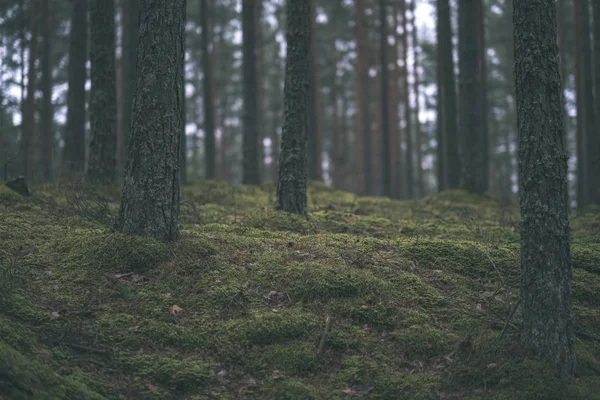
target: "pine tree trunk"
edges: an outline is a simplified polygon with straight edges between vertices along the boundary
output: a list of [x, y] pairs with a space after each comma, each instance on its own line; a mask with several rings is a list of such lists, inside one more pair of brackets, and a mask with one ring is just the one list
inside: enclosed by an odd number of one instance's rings
[[87, 77], [86, 64], [88, 57], [87, 51], [88, 33], [88, 0], [72, 0], [71, 31], [69, 37], [68, 91], [67, 96], [67, 119], [65, 131], [65, 143], [63, 155], [64, 166], [70, 174], [83, 174], [85, 163], [85, 133], [86, 111], [86, 94], [85, 85]]
[[420, 120], [420, 90], [419, 55], [417, 51], [418, 43], [418, 38], [415, 13], [415, 4], [416, 0], [410, 0], [410, 8], [412, 16], [410, 23], [412, 30], [411, 34], [412, 38], [413, 74], [413, 88], [415, 100], [415, 107], [414, 111], [415, 121], [415, 133], [416, 139], [415, 143], [416, 151], [415, 150], [416, 157], [417, 197], [422, 197], [426, 195], [425, 185], [423, 173], [423, 161], [422, 163], [423, 153], [422, 145], [423, 137], [423, 132]]
[[567, 136], [566, 132], [569, 132], [568, 125], [568, 112], [566, 104], [567, 104], [565, 95], [565, 91], [567, 79], [566, 60], [566, 13], [565, 0], [557, 0], [556, 6], [557, 10], [557, 28], [560, 62], [561, 84], [561, 99], [563, 114], [563, 121], [565, 129], [565, 135], [563, 135], [563, 143], [566, 149]]
[[390, 75], [389, 79], [390, 83], [389, 97], [390, 107], [389, 117], [390, 131], [390, 162], [392, 187], [392, 192], [391, 196], [396, 199], [402, 198], [402, 193], [404, 189], [404, 180], [401, 175], [402, 167], [400, 163], [400, 135], [399, 104], [400, 88], [399, 84], [400, 76], [400, 70], [395, 60], [398, 60], [400, 51], [396, 34], [399, 26], [398, 12], [398, 2], [392, 0], [391, 4], [392, 8], [392, 18], [393, 24], [391, 28], [391, 34], [394, 38], [393, 44], [388, 46], [389, 54], [391, 54], [392, 62], [388, 63], [390, 67]]
[[482, 156], [481, 154], [482, 165], [481, 178], [483, 182], [483, 192], [489, 191], [490, 179], [490, 145], [489, 132], [488, 109], [487, 80], [487, 61], [486, 52], [484, 3], [476, 0], [475, 4], [477, 12], [477, 42], [478, 58], [477, 62], [479, 81], [479, 90], [478, 94], [479, 98], [480, 126], [479, 132], [482, 142], [481, 146]]
[[[593, 11], [593, 34], [594, 56], [594, 82], [595, 96], [594, 111], [596, 128], [600, 123], [600, 3], [597, 1], [592, 1]], [[589, 139], [589, 153], [591, 157], [590, 164], [591, 168], [590, 173], [595, 179], [590, 180], [590, 201], [596, 204], [600, 204], [600, 132], [594, 131]]]
[[310, 0], [311, 12], [311, 48], [310, 61], [310, 96], [307, 138], [308, 161], [308, 180], [322, 180], [322, 158], [321, 107], [319, 73], [316, 27], [316, 0]]
[[356, 148], [357, 152], [356, 161], [356, 176], [358, 180], [358, 193], [370, 195], [374, 194], [373, 189], [373, 185], [371, 147], [371, 133], [370, 128], [371, 122], [368, 99], [369, 93], [368, 86], [369, 78], [367, 44], [367, 24], [364, 5], [364, 0], [355, 0], [355, 11], [357, 67], [357, 91], [356, 95], [357, 101], [357, 115]]
[[214, 97], [213, 88], [214, 72], [212, 68], [211, 57], [212, 29], [210, 22], [209, 12], [207, 0], [200, 0], [200, 21], [202, 32], [202, 40], [201, 44], [202, 48], [203, 86], [204, 123], [205, 157], [205, 179], [215, 179], [216, 175], [216, 165], [215, 122]]
[[122, 170], [128, 156], [129, 140], [131, 128], [131, 120], [134, 92], [135, 94], [137, 45], [139, 31], [138, 27], [139, 23], [140, 4], [140, 0], [122, 0], [123, 21], [122, 60], [123, 83], [122, 90], [123, 95], [122, 102], [122, 124], [121, 128], [123, 139], [120, 156], [122, 161], [119, 169]]
[[31, 0], [31, 33], [30, 48], [28, 58], [27, 87], [27, 96], [25, 101], [23, 110], [22, 133], [22, 151], [21, 155], [22, 161], [22, 174], [28, 179], [32, 179], [34, 176], [33, 172], [35, 168], [35, 128], [36, 124], [35, 119], [35, 88], [36, 80], [35, 63], [37, 54], [38, 32], [38, 0]]
[[52, 36], [50, 0], [43, 0], [42, 31], [43, 44], [42, 51], [41, 68], [42, 76], [41, 83], [42, 97], [43, 95], [41, 116], [40, 155], [40, 177], [42, 181], [50, 181], [53, 176], [54, 125], [52, 98], [52, 71], [51, 62], [52, 42], [53, 38]]
[[379, 0], [380, 18], [380, 64], [381, 72], [380, 76], [381, 114], [381, 155], [382, 189], [382, 196], [392, 197], [391, 162], [391, 156], [389, 120], [389, 97], [388, 88], [389, 84], [388, 69], [388, 39], [387, 16], [387, 0]]
[[183, 72], [186, 4], [186, 0], [141, 0], [136, 84], [133, 107], [129, 156], [126, 163], [124, 184], [119, 217], [115, 228], [123, 234], [148, 236], [165, 241], [176, 240], [179, 232], [178, 223], [180, 191], [179, 180], [179, 156], [183, 114], [184, 86]]
[[310, 0], [295, 0], [287, 2], [287, 30], [286, 34], [287, 48], [284, 93], [284, 121], [282, 133], [282, 145], [280, 157], [277, 191], [276, 209], [300, 215], [307, 216], [307, 203], [306, 184], [307, 178], [306, 133], [309, 99], [310, 76], [309, 72], [311, 39], [311, 15]]
[[456, 103], [457, 99], [456, 94], [454, 70], [454, 64], [452, 56], [452, 32], [450, 20], [450, 9], [449, 0], [437, 0], [437, 30], [438, 48], [440, 52], [438, 60], [440, 67], [441, 81], [438, 89], [441, 96], [437, 99], [441, 102], [443, 122], [442, 126], [443, 130], [445, 154], [443, 164], [438, 163], [438, 168], [442, 168], [442, 172], [445, 176], [446, 186], [442, 184], [441, 188], [455, 189], [459, 187], [460, 181], [460, 174], [461, 168], [459, 154], [459, 139], [457, 128], [457, 110]]
[[90, 114], [91, 138], [88, 162], [87, 178], [93, 183], [109, 184], [114, 183], [116, 175], [116, 81], [115, 58], [115, 15], [114, 0], [92, 0], [90, 4], [90, 19], [91, 45], [90, 49], [91, 71]]
[[403, 86], [403, 91], [404, 117], [406, 125], [405, 131], [406, 143], [406, 188], [405, 192], [408, 199], [414, 198], [414, 160], [413, 137], [411, 117], [410, 94], [410, 88], [408, 76], [408, 26], [407, 19], [408, 11], [406, 5], [406, 0], [400, 0], [400, 12], [402, 15], [402, 37], [401, 35], [403, 64], [401, 71]]
[[521, 269], [522, 340], [525, 346], [535, 358], [548, 360], [554, 364], [560, 376], [573, 377], [575, 365], [574, 342], [574, 321], [572, 309], [570, 234], [568, 216], [567, 159], [562, 143], [563, 130], [556, 25], [556, 10], [553, 0], [521, 0], [514, 2], [514, 25], [516, 96], [519, 139], [519, 169], [521, 220], [520, 225], [521, 241]]

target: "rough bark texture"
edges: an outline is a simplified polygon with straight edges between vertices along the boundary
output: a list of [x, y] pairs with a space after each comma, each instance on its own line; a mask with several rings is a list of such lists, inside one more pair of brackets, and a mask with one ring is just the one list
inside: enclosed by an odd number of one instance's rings
[[284, 120], [282, 132], [282, 143], [279, 166], [279, 177], [277, 187], [276, 209], [307, 216], [307, 198], [306, 194], [307, 168], [306, 146], [307, 138], [306, 133], [309, 97], [309, 61], [311, 38], [311, 17], [309, 0], [287, 0], [287, 30], [286, 34], [287, 48], [284, 93]]
[[389, 84], [388, 67], [389, 69], [388, 50], [387, 5], [387, 0], [380, 0], [379, 4], [380, 16], [380, 64], [381, 72], [380, 76], [381, 80], [381, 156], [382, 182], [382, 196], [392, 197], [391, 160], [391, 155], [389, 117], [389, 94], [388, 90]]
[[204, 123], [205, 145], [205, 179], [215, 179], [216, 171], [216, 147], [215, 142], [214, 95], [212, 92], [212, 83], [214, 76], [210, 59], [212, 36], [212, 29], [209, 23], [210, 19], [208, 13], [208, 9], [207, 0], [200, 0], [200, 21], [202, 32], [202, 40], [201, 44], [202, 48], [203, 87], [204, 93], [203, 101], [204, 107]]
[[462, 151], [462, 187], [471, 192], [481, 194], [485, 192], [486, 173], [484, 154], [485, 150], [482, 111], [480, 58], [478, 40], [478, 29], [477, 0], [458, 0], [459, 12], [459, 106], [459, 129], [461, 133]]
[[410, 86], [408, 76], [408, 27], [407, 18], [408, 12], [405, 0], [400, 0], [400, 12], [402, 15], [402, 52], [403, 64], [401, 70], [403, 85], [403, 91], [404, 117], [406, 125], [405, 129], [406, 143], [406, 197], [410, 199], [414, 197], [414, 160], [413, 137], [411, 117], [410, 97]]
[[120, 211], [116, 229], [125, 234], [150, 236], [160, 240], [170, 241], [177, 239], [180, 191], [179, 182], [179, 150], [182, 125], [184, 90], [183, 72], [184, 52], [184, 37], [186, 0], [142, 0], [140, 14], [140, 34], [137, 52], [136, 88], [133, 105], [131, 137], [125, 171], [125, 177]]
[[410, 24], [412, 29], [411, 35], [412, 39], [413, 71], [414, 82], [413, 87], [415, 102], [415, 107], [414, 111], [415, 119], [415, 135], [416, 139], [415, 143], [416, 151], [415, 150], [416, 156], [417, 197], [421, 197], [426, 195], [425, 184], [424, 180], [422, 163], [423, 151], [422, 146], [423, 136], [423, 132], [420, 120], [420, 89], [419, 56], [417, 49], [418, 45], [418, 39], [415, 12], [415, 4], [416, 0], [410, 0], [410, 8], [412, 16]]
[[322, 180], [322, 154], [321, 107], [318, 56], [316, 30], [316, 4], [315, 0], [310, 0], [311, 14], [311, 31], [310, 70], [310, 95], [307, 138], [308, 180]]
[[452, 32], [450, 20], [450, 9], [449, 0], [437, 0], [437, 34], [439, 54], [438, 62], [440, 65], [440, 82], [438, 84], [439, 95], [437, 100], [441, 102], [442, 113], [438, 118], [442, 118], [442, 134], [444, 137], [444, 158], [443, 163], [438, 163], [438, 168], [441, 168], [447, 185], [441, 185], [441, 189], [454, 189], [459, 187], [460, 181], [460, 162], [458, 144], [456, 94], [454, 70], [454, 64], [452, 56]]
[[357, 152], [356, 157], [356, 176], [358, 180], [358, 192], [362, 194], [373, 194], [373, 190], [371, 146], [370, 116], [368, 98], [369, 89], [368, 91], [369, 75], [367, 53], [367, 25], [363, 0], [355, 0], [355, 11], [357, 66], [357, 113], [356, 148]]
[[33, 177], [33, 171], [35, 167], [35, 88], [36, 81], [35, 64], [37, 52], [38, 34], [38, 4], [39, 0], [31, 0], [31, 36], [28, 60], [27, 85], [27, 96], [23, 108], [22, 133], [22, 150], [21, 154], [22, 166], [22, 172], [25, 177], [29, 179]]
[[68, 89], [67, 98], [67, 119], [65, 131], [65, 145], [63, 155], [64, 166], [69, 173], [83, 173], [85, 161], [85, 132], [86, 110], [86, 95], [85, 90], [88, 32], [88, 0], [72, 0], [71, 31], [69, 41]]
[[[593, 11], [593, 34], [594, 56], [594, 83], [595, 97], [594, 110], [596, 129], [600, 123], [600, 2], [596, 1], [592, 1]], [[589, 153], [591, 157], [590, 163], [591, 173], [595, 179], [590, 181], [590, 201], [600, 205], [600, 133], [595, 130], [589, 140]]]
[[256, 13], [257, 9], [253, 0], [242, 0], [242, 9], [243, 47], [243, 92], [244, 104], [243, 127], [243, 175], [242, 182], [245, 184], [260, 184], [260, 163], [258, 113], [257, 59], [255, 50], [256, 44]]
[[123, 14], [122, 66], [123, 72], [122, 126], [121, 127], [123, 139], [123, 143], [120, 156], [122, 163], [121, 170], [126, 162], [131, 126], [132, 104], [135, 90], [136, 74], [136, 63], [137, 45], [139, 30], [138, 28], [139, 24], [140, 0], [122, 0]]
[[44, 181], [52, 180], [53, 162], [54, 136], [52, 94], [52, 72], [51, 63], [52, 39], [50, 0], [43, 0], [42, 11], [42, 46], [41, 67], [42, 77], [41, 82], [42, 98], [41, 122], [40, 143], [40, 179]]
[[522, 341], [534, 357], [552, 362], [561, 376], [572, 377], [575, 365], [574, 342], [574, 322], [572, 308], [570, 234], [568, 217], [567, 172], [567, 159], [562, 143], [563, 128], [556, 26], [556, 12], [553, 0], [514, 0], [514, 28], [516, 93], [519, 140], [521, 232], [521, 265], [522, 269], [521, 298], [523, 319], [522, 326]]
[[116, 172], [116, 80], [115, 57], [115, 13], [114, 0], [92, 0], [90, 4], [90, 28], [91, 33], [90, 50], [91, 72], [90, 113], [91, 138], [88, 162], [87, 178], [90, 182], [95, 183], [109, 184], [115, 182]]

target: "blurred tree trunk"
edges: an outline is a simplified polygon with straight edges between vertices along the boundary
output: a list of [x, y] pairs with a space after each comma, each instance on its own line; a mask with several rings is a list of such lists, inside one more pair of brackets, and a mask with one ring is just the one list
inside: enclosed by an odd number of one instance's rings
[[485, 18], [484, 3], [476, 0], [475, 5], [477, 12], [477, 42], [478, 58], [477, 63], [480, 88], [479, 89], [480, 119], [480, 133], [482, 142], [481, 146], [482, 156], [482, 165], [481, 178], [483, 182], [483, 192], [489, 191], [490, 177], [490, 143], [489, 134], [487, 80], [487, 65], [485, 27]]
[[457, 117], [456, 94], [453, 57], [452, 56], [452, 32], [450, 18], [451, 10], [449, 0], [437, 0], [437, 40], [439, 53], [438, 61], [440, 69], [440, 75], [438, 85], [438, 98], [441, 108], [441, 113], [438, 117], [438, 123], [441, 123], [441, 134], [443, 138], [444, 159], [437, 166], [441, 169], [439, 173], [441, 180], [440, 190], [458, 188], [460, 183], [460, 162], [458, 144]]
[[414, 111], [415, 123], [415, 133], [416, 139], [415, 143], [416, 151], [416, 175], [417, 179], [416, 190], [417, 197], [422, 197], [426, 195], [425, 184], [423, 174], [422, 160], [423, 156], [422, 142], [423, 140], [423, 132], [420, 120], [420, 92], [419, 55], [417, 50], [418, 44], [418, 37], [415, 13], [415, 4], [416, 0], [410, 0], [410, 8], [412, 16], [410, 21], [412, 41], [413, 71], [413, 88], [415, 100], [415, 107]]
[[41, 68], [42, 76], [41, 80], [42, 100], [41, 121], [40, 144], [40, 177], [42, 181], [50, 181], [53, 177], [54, 126], [53, 121], [52, 88], [53, 89], [51, 59], [53, 38], [52, 33], [51, 22], [52, 18], [50, 6], [50, 0], [43, 0], [42, 31], [41, 31], [43, 42], [41, 60]]
[[128, 152], [132, 110], [136, 79], [136, 65], [137, 45], [139, 30], [139, 22], [140, 0], [122, 0], [123, 29], [122, 48], [122, 69], [123, 79], [122, 92], [123, 96], [122, 101], [122, 122], [121, 129], [123, 140], [120, 153], [121, 163], [118, 169], [122, 171], [127, 158]]
[[214, 83], [213, 84], [214, 76], [213, 65], [211, 61], [213, 50], [211, 17], [208, 6], [208, 0], [200, 0], [200, 21], [202, 32], [202, 57], [203, 79], [204, 128], [205, 152], [205, 179], [215, 179], [216, 175], [216, 163], [215, 124], [215, 115], [214, 102], [215, 94], [213, 93]]
[[255, 12], [256, 20], [256, 50], [255, 48], [257, 63], [256, 71], [257, 75], [256, 79], [257, 83], [257, 110], [258, 142], [260, 176], [265, 177], [266, 173], [264, 140], [265, 128], [265, 81], [264, 77], [265, 71], [264, 48], [263, 17], [262, 19], [263, 9], [263, 0], [255, 0], [256, 14]]
[[307, 120], [309, 103], [311, 35], [312, 22], [310, 0], [293, 0], [287, 2], [287, 29], [286, 36], [287, 48], [284, 93], [284, 119], [277, 191], [276, 209], [308, 217], [306, 188], [307, 178], [306, 162]]
[[514, 24], [516, 99], [518, 116], [520, 204], [521, 212], [521, 251], [520, 255], [521, 269], [522, 343], [534, 358], [551, 362], [561, 377], [573, 378], [575, 367], [574, 320], [572, 306], [572, 274], [568, 212], [567, 173], [567, 159], [562, 143], [563, 131], [556, 26], [556, 10], [553, 0], [522, 0], [514, 2]]
[[591, 174], [595, 179], [590, 180], [590, 201], [596, 204], [600, 204], [600, 133], [596, 131], [600, 123], [600, 3], [597, 1], [592, 1], [593, 11], [593, 33], [594, 55], [594, 73], [595, 105], [594, 103], [595, 126], [596, 130], [593, 131], [588, 148], [590, 158]]
[[88, 0], [72, 0], [71, 31], [69, 37], [68, 91], [67, 96], [67, 119], [65, 131], [65, 144], [63, 152], [64, 165], [68, 172], [76, 174], [83, 174], [85, 163], [85, 133], [86, 111], [86, 94], [85, 85], [87, 76], [86, 67], [88, 56], [87, 52], [88, 32]]
[[114, 0], [92, 0], [90, 4], [90, 27], [91, 39], [90, 43], [91, 79], [90, 104], [90, 116], [91, 138], [88, 163], [87, 177], [91, 183], [109, 184], [115, 182], [116, 170], [115, 156], [116, 152], [116, 82], [115, 59], [115, 13]]
[[115, 228], [123, 234], [149, 236], [159, 240], [168, 241], [176, 240], [179, 235], [178, 221], [180, 193], [179, 176], [179, 161], [180, 143], [183, 121], [184, 80], [183, 69], [185, 46], [185, 30], [186, 0], [142, 0], [140, 11], [140, 38], [137, 51], [137, 79], [131, 128], [130, 150], [125, 169], [125, 179], [119, 215]]
[[242, 180], [243, 184], [260, 184], [260, 163], [258, 113], [258, 93], [257, 70], [256, 44], [257, 28], [256, 23], [257, 19], [256, 14], [257, 9], [253, 0], [242, 0], [242, 9], [243, 47], [243, 93], [244, 105], [243, 128], [243, 175]]
[[389, 116], [389, 112], [390, 102], [388, 89], [389, 85], [388, 67], [388, 49], [387, 4], [386, 0], [379, 0], [380, 20], [380, 65], [381, 71], [380, 75], [381, 115], [381, 156], [382, 196], [392, 197], [391, 162]]
[[396, 34], [399, 26], [398, 13], [398, 2], [392, 0], [391, 4], [392, 8], [392, 25], [390, 34], [394, 39], [391, 45], [388, 42], [388, 50], [391, 55], [391, 62], [388, 63], [389, 67], [389, 82], [390, 87], [389, 94], [389, 101], [390, 105], [389, 120], [390, 141], [389, 143], [391, 160], [390, 162], [392, 187], [391, 196], [396, 199], [401, 198], [404, 188], [404, 181], [401, 176], [402, 167], [400, 163], [400, 137], [399, 108], [399, 101], [400, 91], [399, 82], [400, 76], [397, 61], [399, 58], [399, 52], [398, 39]]
[[310, 96], [309, 113], [307, 129], [308, 169], [308, 180], [323, 180], [322, 171], [322, 139], [321, 124], [322, 120], [321, 109], [319, 72], [316, 27], [316, 0], [310, 0], [311, 14], [311, 48], [310, 61]]
[[371, 122], [368, 99], [369, 93], [368, 84], [369, 80], [369, 76], [367, 48], [367, 24], [364, 5], [364, 0], [355, 0], [355, 7], [356, 42], [357, 84], [356, 94], [357, 102], [357, 135], [356, 148], [357, 152], [356, 161], [356, 176], [358, 180], [358, 193], [370, 195], [374, 194], [373, 189], [372, 163], [371, 148]]
[[406, 5], [406, 0], [400, 0], [400, 13], [402, 16], [402, 34], [400, 38], [402, 45], [402, 54], [403, 64], [401, 68], [401, 76], [403, 89], [402, 91], [403, 101], [403, 114], [406, 125], [405, 127], [406, 149], [406, 188], [405, 192], [408, 199], [414, 198], [414, 159], [413, 138], [410, 99], [410, 86], [408, 76], [408, 25], [407, 21], [408, 11]]
[[35, 153], [36, 149], [35, 142], [35, 92], [36, 76], [35, 63], [37, 54], [38, 34], [38, 0], [31, 0], [31, 13], [30, 17], [31, 29], [31, 37], [28, 58], [27, 87], [26, 86], [27, 94], [23, 109], [22, 134], [22, 151], [21, 155], [22, 163], [22, 173], [26, 179], [33, 179], [35, 166]]

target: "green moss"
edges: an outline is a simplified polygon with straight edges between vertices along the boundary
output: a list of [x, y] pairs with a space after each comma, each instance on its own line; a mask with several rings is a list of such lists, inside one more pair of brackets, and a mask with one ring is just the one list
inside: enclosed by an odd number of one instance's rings
[[25, 198], [14, 191], [10, 189], [3, 184], [0, 184], [0, 206], [13, 206], [27, 200]]

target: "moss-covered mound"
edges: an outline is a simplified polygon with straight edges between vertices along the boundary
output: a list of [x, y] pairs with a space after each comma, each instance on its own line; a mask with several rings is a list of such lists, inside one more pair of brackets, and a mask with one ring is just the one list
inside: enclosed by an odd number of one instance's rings
[[572, 215], [575, 311], [577, 320], [578, 377], [572, 384], [556, 380], [551, 367], [528, 359], [518, 344], [519, 313], [506, 322], [518, 295], [518, 210], [491, 199], [453, 191], [415, 201], [400, 202], [379, 198], [361, 198], [314, 184], [309, 191], [310, 221], [273, 211], [275, 186], [246, 187], [206, 181], [182, 190], [182, 238], [169, 245], [145, 238], [125, 237], [110, 231], [110, 221], [119, 206], [117, 188], [36, 187], [32, 198], [23, 199], [0, 186], [0, 398], [5, 399], [446, 399], [600, 399], [600, 213]]

